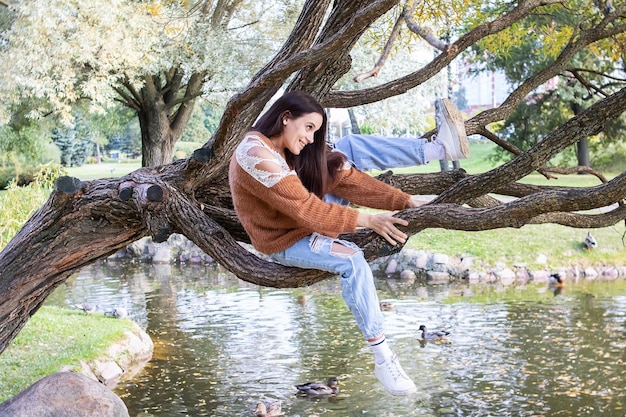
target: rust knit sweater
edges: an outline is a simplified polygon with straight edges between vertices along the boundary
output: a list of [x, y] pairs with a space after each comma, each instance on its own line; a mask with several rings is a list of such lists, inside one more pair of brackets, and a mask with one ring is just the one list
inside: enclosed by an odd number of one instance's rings
[[[229, 181], [235, 210], [255, 249], [267, 254], [278, 252], [289, 247], [302, 238], [315, 232], [334, 238], [343, 233], [356, 231], [358, 210], [350, 207], [325, 202], [309, 192], [296, 175], [286, 173], [277, 183], [268, 187], [245, 170], [237, 159], [237, 151], [230, 160]], [[410, 196], [403, 192], [351, 167], [341, 171], [338, 181], [330, 192], [355, 204], [378, 209], [391, 210], [404, 209]], [[269, 146], [269, 140], [259, 133], [253, 132]]]

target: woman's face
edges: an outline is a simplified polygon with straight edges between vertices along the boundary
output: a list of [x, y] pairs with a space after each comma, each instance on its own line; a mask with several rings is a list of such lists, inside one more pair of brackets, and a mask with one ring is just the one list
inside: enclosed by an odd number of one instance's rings
[[313, 112], [314, 113], [307, 113], [298, 118], [294, 118], [287, 116], [283, 119], [284, 126], [282, 134], [283, 144], [282, 142], [283, 147], [289, 149], [290, 152], [295, 155], [299, 155], [303, 148], [314, 141], [314, 134], [321, 126], [323, 122], [323, 117], [321, 114]]

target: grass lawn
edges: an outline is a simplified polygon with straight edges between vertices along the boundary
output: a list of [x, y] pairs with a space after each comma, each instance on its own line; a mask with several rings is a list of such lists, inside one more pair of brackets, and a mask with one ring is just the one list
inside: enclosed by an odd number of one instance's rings
[[67, 168], [68, 175], [84, 180], [89, 180], [101, 178], [118, 177], [125, 175], [141, 167], [141, 161], [129, 161], [127, 162], [105, 162], [98, 164], [86, 164], [80, 167], [75, 167]]
[[[601, 264], [623, 265], [626, 258], [625, 223], [619, 223], [613, 226], [590, 231], [599, 243], [598, 248], [590, 253], [582, 249], [582, 244], [589, 230], [572, 228], [553, 224], [527, 225], [519, 229], [511, 228], [474, 232], [434, 229], [428, 229], [412, 237], [407, 244], [408, 248], [422, 249], [446, 254], [457, 257], [469, 255], [481, 261], [486, 266], [493, 266], [500, 261], [508, 265], [515, 263], [523, 263], [531, 267], [556, 267], [577, 265], [582, 267]], [[461, 167], [471, 174], [478, 174], [497, 167], [487, 159], [496, 145], [489, 142], [471, 142], [471, 158], [461, 161]], [[601, 184], [600, 180], [591, 175], [560, 175], [558, 179], [547, 180], [543, 175], [535, 172], [519, 181], [530, 184], [586, 187]], [[439, 171], [439, 163], [433, 163], [424, 166], [394, 169], [394, 173], [422, 173]], [[548, 265], [539, 265], [535, 262], [541, 253], [548, 258]], [[609, 179], [614, 177], [617, 173], [604, 173]]]
[[84, 312], [52, 307], [42, 307], [29, 321], [0, 357], [0, 402], [7, 400], [45, 376], [58, 372], [65, 366], [78, 366], [80, 361], [89, 361], [98, 358], [113, 343], [122, 339], [125, 331], [134, 329], [134, 325], [130, 320], [109, 318], [101, 314], [86, 315]]

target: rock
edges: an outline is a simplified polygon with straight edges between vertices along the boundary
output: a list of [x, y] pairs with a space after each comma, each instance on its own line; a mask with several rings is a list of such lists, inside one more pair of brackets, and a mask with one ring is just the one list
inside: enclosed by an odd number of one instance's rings
[[95, 360], [93, 366], [94, 373], [99, 376], [100, 381], [105, 385], [110, 388], [114, 388], [116, 384], [124, 373], [124, 370], [114, 361], [105, 361]]
[[474, 258], [472, 257], [468, 257], [464, 256], [462, 259], [460, 265], [459, 263], [459, 268], [465, 270], [469, 270], [473, 267], [474, 263]]
[[449, 262], [449, 256], [444, 254], [434, 254], [433, 257], [433, 263], [436, 264], [443, 265], [447, 265]]
[[394, 274], [397, 270], [398, 263], [396, 259], [391, 259], [388, 264], [385, 270], [385, 274], [389, 275]]
[[521, 284], [525, 284], [529, 282], [531, 279], [531, 277], [528, 271], [524, 266], [516, 271], [516, 281]]
[[43, 378], [14, 397], [0, 405], [0, 417], [87, 417], [91, 416], [106, 417], [129, 417], [128, 411], [122, 400], [101, 383], [94, 381], [86, 376], [71, 372], [60, 372]]
[[612, 266], [607, 266], [609, 267], [605, 267], [602, 271], [601, 274], [605, 279], [610, 280], [614, 280], [618, 278], [619, 274], [619, 273], [616, 267]]
[[543, 254], [539, 254], [536, 259], [536, 263], [539, 264], [545, 264], [549, 261], [548, 260], [547, 256]]
[[476, 284], [480, 282], [481, 278], [481, 274], [477, 272], [471, 272], [468, 274], [468, 278], [467, 278], [470, 284]]
[[417, 279], [415, 272], [411, 270], [406, 269], [400, 272], [400, 279], [404, 281], [413, 282]]
[[154, 244], [155, 246], [154, 254], [152, 258], [152, 263], [160, 263], [167, 264], [171, 263], [171, 251], [170, 246], [166, 243], [161, 243], [157, 244]]
[[433, 271], [429, 271], [427, 272], [428, 282], [431, 284], [444, 284], [449, 282], [450, 280], [450, 276], [448, 273], [442, 272]]
[[543, 270], [538, 270], [531, 273], [533, 280], [534, 283], [548, 283], [548, 278], [549, 274], [547, 271]]
[[426, 269], [428, 262], [429, 257], [427, 253], [425, 252], [421, 252], [415, 259], [414, 263], [417, 268], [422, 269]]
[[492, 283], [497, 282], [497, 277], [493, 272], [489, 272], [482, 276], [481, 278], [481, 282]]
[[584, 274], [585, 278], [589, 280], [593, 280], [597, 278], [598, 277], [598, 273], [595, 269], [591, 267], [587, 267], [586, 269], [585, 267]]
[[516, 276], [514, 272], [509, 268], [504, 268], [496, 273], [502, 285], [510, 285], [514, 283], [515, 281]]

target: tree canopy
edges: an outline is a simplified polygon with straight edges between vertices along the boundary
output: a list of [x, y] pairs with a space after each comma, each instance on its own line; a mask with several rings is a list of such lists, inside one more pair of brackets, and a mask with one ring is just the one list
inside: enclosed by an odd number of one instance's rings
[[[284, 32], [283, 25], [293, 18], [292, 0], [238, 0], [190, 2], [165, 0], [152, 2], [116, 0], [107, 3], [105, 13], [101, 2], [90, 0], [22, 0], [14, 3], [13, 23], [3, 36], [4, 45], [0, 45], [0, 76], [2, 80], [0, 92], [6, 107], [28, 104], [29, 116], [36, 118], [51, 114], [67, 123], [73, 123], [72, 108], [79, 102], [87, 103], [91, 111], [101, 113], [120, 104], [134, 111], [139, 119], [142, 134], [144, 167], [171, 162], [174, 145], [191, 117], [197, 97], [228, 96], [244, 86], [244, 82], [269, 59], [277, 41], [276, 36]], [[266, 29], [252, 29], [263, 21]]]
[[[377, 102], [406, 93], [436, 76], [454, 60], [478, 46], [493, 55], [516, 61], [525, 72], [501, 106], [480, 112], [464, 122], [468, 134], [482, 135], [517, 155], [513, 159], [483, 174], [470, 175], [460, 169], [433, 174], [394, 175], [391, 171], [379, 177], [411, 194], [437, 194], [431, 204], [396, 213], [410, 223], [404, 230], [411, 236], [429, 228], [475, 231], [540, 223], [557, 223], [574, 227], [589, 228], [611, 225], [626, 219], [626, 171], [596, 187], [580, 188], [524, 185], [518, 181], [535, 170], [549, 174], [548, 160], [582, 139], [596, 134], [626, 110], [626, 89], [620, 80], [606, 95], [595, 95], [586, 108], [566, 120], [526, 150], [510, 146], [490, 126], [509, 117], [530, 94], [581, 63], [575, 59], [590, 51], [611, 61], [610, 71], [624, 74], [626, 4], [581, 1], [525, 0], [506, 2], [457, 1], [433, 2], [386, 0], [310, 0], [303, 3], [289, 34], [273, 56], [249, 78], [249, 82], [230, 97], [213, 136], [188, 159], [138, 170], [126, 176], [84, 182], [72, 177], [61, 177], [47, 202], [37, 210], [0, 254], [0, 294], [0, 350], [4, 349], [57, 286], [86, 265], [108, 256], [145, 235], [160, 243], [176, 232], [186, 236], [240, 279], [263, 286], [290, 287], [308, 285], [330, 277], [326, 272], [289, 268], [267, 262], [240, 244], [250, 242], [232, 208], [228, 185], [228, 160], [245, 132], [280, 88], [310, 91], [325, 107], [346, 108]], [[432, 59], [395, 78], [360, 88], [336, 89], [337, 82], [352, 69], [351, 51], [369, 29], [385, 20], [390, 24], [380, 58], [371, 71], [352, 74], [360, 82], [382, 71], [392, 71], [384, 65], [388, 54], [403, 54], [392, 46], [403, 39], [397, 32], [408, 29], [436, 51]], [[151, 91], [165, 94], [173, 84], [204, 80], [205, 70], [185, 72], [173, 66], [171, 71], [152, 72], [153, 59], [147, 56], [144, 62], [133, 55], [141, 52], [131, 48], [129, 60], [136, 59], [136, 69], [147, 68], [141, 83], [121, 67], [107, 67], [102, 77], [117, 77], [125, 85], [128, 102], [146, 100]], [[368, 260], [401, 251], [401, 245], [391, 246], [370, 230], [364, 229], [347, 237], [362, 247]], [[510, 53], [511, 47], [531, 39], [536, 43], [536, 52], [546, 57], [542, 64], [527, 66], [525, 57]], [[569, 10], [571, 19], [547, 19], [540, 37], [531, 36], [537, 29], [529, 29], [528, 21]], [[110, 64], [91, 57], [80, 62], [86, 69], [103, 68]], [[59, 31], [50, 30], [50, 36], [71, 36], [71, 18]], [[94, 39], [85, 42], [85, 49], [106, 51], [107, 46]], [[146, 20], [151, 10], [133, 20], [128, 16], [130, 27]], [[198, 30], [208, 44], [215, 34]], [[494, 199], [493, 194], [515, 197], [507, 202]], [[193, 7], [213, 7], [215, 2], [206, 0]], [[68, 5], [74, 2], [58, 2], [59, 9]], [[110, 30], [131, 31], [129, 26]], [[454, 23], [454, 35], [447, 30]], [[167, 120], [177, 119], [172, 112]], [[609, 207], [601, 212], [589, 211]]]

